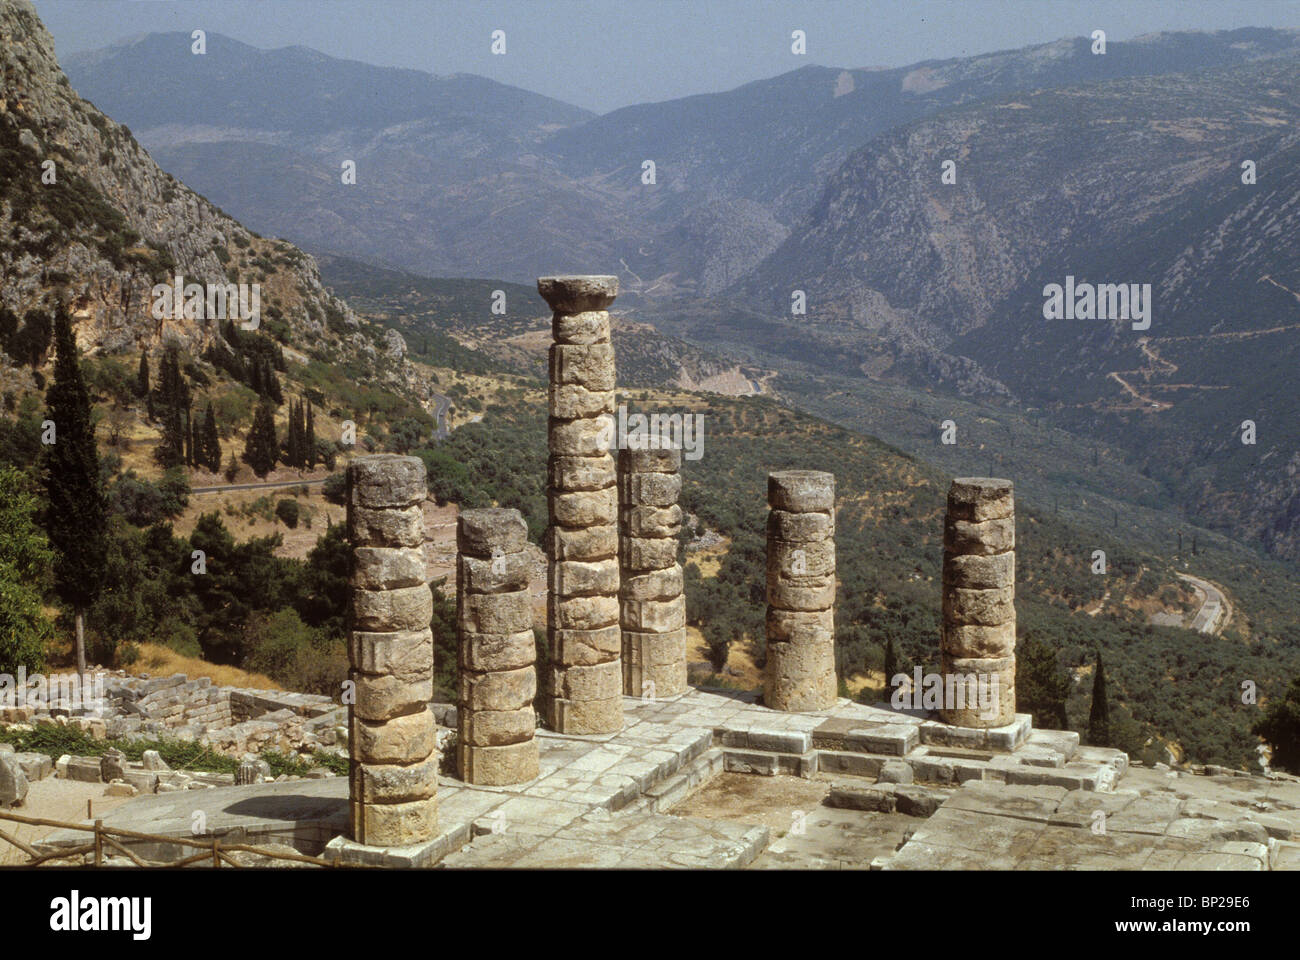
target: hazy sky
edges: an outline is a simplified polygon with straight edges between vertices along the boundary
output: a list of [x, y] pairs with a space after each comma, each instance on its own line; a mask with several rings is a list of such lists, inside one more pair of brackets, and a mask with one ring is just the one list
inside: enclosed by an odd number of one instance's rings
[[[476, 73], [600, 112], [635, 103], [724, 90], [812, 63], [836, 67], [898, 66], [924, 59], [963, 56], [1106, 30], [1108, 40], [1124, 40], [1152, 31], [1184, 29], [1213, 30], [1249, 26], [1300, 27], [1300, 0], [863, 0], [375, 0], [34, 0], [37, 10], [55, 38], [58, 53], [93, 49], [134, 34], [204, 28], [265, 49], [300, 44], [334, 56], [437, 73]], [[797, 28], [807, 34], [807, 56], [791, 53], [791, 32]], [[491, 55], [490, 36], [497, 28], [506, 31], [506, 55]]]

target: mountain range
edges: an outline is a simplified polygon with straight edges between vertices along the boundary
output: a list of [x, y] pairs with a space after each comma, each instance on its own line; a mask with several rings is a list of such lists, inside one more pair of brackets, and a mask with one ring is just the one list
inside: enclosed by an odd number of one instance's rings
[[[602, 116], [481, 77], [443, 76], [340, 60], [300, 47], [264, 51], [216, 34], [197, 56], [187, 34], [151, 34], [64, 59], [73, 87], [134, 131], [163, 167], [257, 229], [288, 237], [315, 252], [365, 260], [426, 276], [493, 277], [506, 284], [557, 271], [618, 273], [625, 313], [699, 345], [709, 359], [675, 382], [698, 385], [728, 370], [800, 368], [1040, 413], [1058, 426], [1117, 448], [1199, 522], [1293, 559], [1300, 556], [1300, 436], [1286, 379], [1294, 365], [1300, 310], [1295, 191], [1300, 31], [1248, 28], [1216, 33], [1163, 33], [1111, 44], [1098, 56], [1082, 36], [1022, 49], [880, 70], [810, 66], [726, 92], [631, 106]], [[1153, 288], [1151, 329], [1134, 332], [1126, 320], [1043, 320], [1043, 289], [1068, 277], [1095, 283], [1150, 283]], [[1257, 444], [1239, 442], [1245, 420], [1260, 424]], [[356, 184], [341, 182], [345, 160], [356, 162]], [[790, 314], [796, 290], [807, 300], [807, 314]], [[684, 346], [664, 359], [689, 370]], [[1254, 164], [1256, 183], [1242, 183], [1244, 161]], [[642, 182], [646, 161], [654, 162], [654, 183]]]

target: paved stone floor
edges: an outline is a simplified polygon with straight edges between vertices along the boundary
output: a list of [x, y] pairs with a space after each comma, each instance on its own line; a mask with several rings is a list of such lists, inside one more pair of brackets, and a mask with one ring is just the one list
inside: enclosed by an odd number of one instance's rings
[[[995, 731], [959, 731], [928, 718], [845, 701], [818, 713], [788, 714], [765, 709], [750, 694], [695, 689], [667, 702], [625, 699], [626, 728], [618, 734], [590, 737], [563, 736], [539, 730], [540, 776], [529, 784], [507, 787], [472, 786], [444, 775], [438, 792], [440, 837], [419, 848], [375, 850], [339, 843], [346, 824], [346, 777], [178, 792], [133, 799], [104, 816], [106, 825], [175, 837], [219, 835], [246, 842], [287, 844], [307, 854], [342, 852], [346, 861], [385, 866], [504, 867], [948, 869], [1300, 869], [1300, 784], [1251, 778], [1174, 776], [1134, 769], [1120, 751], [1079, 747], [1077, 734], [1030, 730], [1027, 718]], [[1105, 815], [1106, 833], [1094, 832], [1096, 810]], [[71, 843], [74, 839], [51, 834], [46, 844]], [[802, 793], [791, 789], [796, 777], [810, 784]], [[797, 829], [790, 816], [796, 803], [801, 807]], [[748, 793], [748, 813], [735, 802]], [[788, 807], [779, 809], [782, 780]]]

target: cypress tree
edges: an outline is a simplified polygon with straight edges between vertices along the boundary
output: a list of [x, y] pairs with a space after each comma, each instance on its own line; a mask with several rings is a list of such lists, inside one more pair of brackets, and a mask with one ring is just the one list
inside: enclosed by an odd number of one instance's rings
[[1112, 745], [1104, 667], [1099, 650], [1096, 656], [1091, 705], [1088, 728], [1088, 737], [1090, 745], [1108, 747]]
[[221, 469], [221, 450], [215, 416], [211, 402], [208, 402], [201, 431], [202, 435], [203, 464], [211, 471], [215, 473]]
[[278, 378], [270, 362], [267, 360], [265, 369], [267, 388], [267, 395], [277, 407], [283, 403], [284, 398]]
[[136, 390], [137, 395], [143, 398], [148, 398], [150, 391], [150, 382], [148, 358], [147, 351], [142, 351], [138, 370]]
[[46, 395], [48, 417], [55, 425], [55, 442], [45, 447], [41, 463], [41, 478], [49, 501], [43, 522], [56, 555], [54, 569], [56, 594], [73, 610], [78, 673], [84, 675], [86, 665], [84, 627], [85, 613], [100, 591], [107, 555], [106, 522], [106, 501], [100, 474], [89, 396], [80, 370], [69, 316], [65, 307], [59, 307], [55, 321], [56, 356], [53, 381]]
[[308, 469], [314, 469], [316, 462], [316, 442], [314, 428], [313, 408], [310, 400], [308, 400], [306, 415], [306, 436], [305, 441], [306, 445], [307, 465]]
[[884, 669], [885, 688], [887, 695], [891, 688], [892, 678], [899, 672], [898, 667], [898, 661], [892, 638], [891, 636], [887, 641], [884, 653]]
[[300, 418], [300, 408], [297, 401], [290, 401], [290, 407], [287, 444], [288, 448], [288, 457], [286, 463], [295, 468], [302, 468], [304, 460], [302, 446], [302, 428]]
[[250, 466], [258, 477], [263, 477], [274, 469], [278, 459], [278, 444], [274, 421], [273, 406], [265, 400], [258, 408], [247, 438], [243, 458]]

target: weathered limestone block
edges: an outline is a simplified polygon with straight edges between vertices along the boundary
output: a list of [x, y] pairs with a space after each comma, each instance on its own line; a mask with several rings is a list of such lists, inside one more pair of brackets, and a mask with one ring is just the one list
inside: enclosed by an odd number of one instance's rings
[[527, 555], [521, 551], [490, 558], [476, 557], [462, 554], [459, 559], [459, 574], [467, 592], [489, 594], [527, 591], [530, 569]]
[[371, 675], [352, 670], [351, 675], [355, 688], [354, 713], [358, 718], [372, 722], [384, 721], [422, 709], [432, 700], [433, 692], [432, 676], [421, 671], [415, 678], [404, 678], [389, 674]]
[[[558, 732], [578, 734], [614, 733], [622, 727], [620, 648], [610, 649], [602, 629], [618, 625], [619, 565], [619, 501], [617, 475], [609, 450], [614, 441], [615, 363], [606, 310], [618, 292], [616, 277], [540, 277], [537, 287], [554, 311], [549, 359], [551, 417], [548, 426], [548, 504], [551, 528], [547, 538], [548, 568], [548, 648], [552, 669], [546, 674], [547, 722]], [[480, 767], [499, 762], [471, 751], [461, 762]]]
[[622, 595], [625, 600], [671, 600], [683, 594], [684, 588], [684, 577], [682, 568], [677, 562], [668, 567], [643, 573], [630, 573], [622, 579]]
[[625, 600], [621, 607], [621, 622], [625, 631], [655, 633], [666, 633], [679, 630], [685, 627], [685, 597], [680, 595], [670, 600]]
[[561, 420], [574, 420], [612, 414], [615, 409], [615, 394], [613, 390], [592, 390], [577, 384], [551, 384], [549, 398], [549, 412], [551, 417]]
[[554, 594], [562, 597], [607, 596], [619, 590], [619, 568], [616, 559], [610, 559], [592, 562], [574, 561], [560, 561], [552, 565], [550, 588]]
[[354, 838], [360, 843], [372, 846], [409, 846], [433, 840], [437, 834], [437, 803], [436, 796], [407, 802], [387, 803], [352, 803]]
[[610, 316], [606, 310], [592, 310], [582, 312], [565, 314], [557, 313], [553, 315], [552, 330], [554, 342], [564, 344], [588, 344], [610, 342]]
[[531, 629], [532, 621], [531, 603], [525, 590], [510, 593], [492, 594], [462, 594], [458, 619], [461, 630], [474, 633], [493, 634], [512, 634]]
[[815, 612], [829, 609], [833, 606], [836, 593], [836, 578], [832, 575], [801, 578], [796, 581], [785, 581], [769, 576], [767, 587], [768, 601], [774, 607], [785, 610]]
[[1014, 515], [1013, 487], [1011, 481], [991, 478], [964, 477], [955, 479], [952, 483], [948, 495], [948, 516], [953, 519], [977, 523], [992, 520], [1009, 518]]
[[575, 528], [587, 528], [604, 525], [614, 526], [617, 521], [617, 487], [610, 487], [602, 490], [590, 491], [561, 491], [554, 488], [550, 489], [550, 518], [552, 523], [562, 527]]
[[368, 590], [387, 590], [417, 586], [425, 583], [425, 563], [422, 551], [414, 548], [360, 547], [353, 550], [352, 587]]
[[624, 508], [623, 528], [628, 536], [636, 538], [658, 539], [663, 538], [676, 538], [681, 532], [682, 512], [680, 507], [675, 504], [668, 507], [641, 505], [634, 505]]
[[577, 385], [593, 391], [613, 391], [616, 386], [614, 347], [608, 343], [594, 343], [585, 345], [553, 344], [550, 350], [549, 359], [550, 382], [557, 385]]
[[680, 662], [685, 665], [687, 649], [687, 631], [683, 628], [667, 633], [646, 633], [629, 631], [625, 633], [625, 662], [650, 666], [663, 666]]
[[613, 437], [614, 428], [613, 417], [595, 416], [590, 418], [568, 419], [550, 418], [548, 425], [549, 448], [553, 455], [568, 457], [597, 457], [607, 452]]
[[768, 474], [768, 502], [771, 509], [800, 513], [820, 512], [831, 513], [834, 507], [834, 485], [832, 476], [820, 471], [798, 470], [786, 470]]
[[399, 716], [385, 722], [369, 722], [357, 717], [353, 719], [349, 741], [353, 759], [360, 762], [384, 764], [406, 764], [425, 761], [436, 749], [436, 723], [433, 713], [427, 708], [418, 712]]
[[553, 673], [551, 690], [557, 695], [565, 699], [580, 701], [604, 700], [620, 696], [622, 689], [622, 675], [620, 662], [615, 660], [593, 665], [570, 665], [553, 668]]
[[484, 746], [497, 746], [521, 742], [534, 737], [536, 725], [536, 713], [531, 703], [527, 707], [516, 710], [504, 711], [482, 710], [459, 710], [457, 718], [460, 743]]
[[624, 690], [639, 690], [639, 696], [648, 699], [661, 699], [685, 693], [689, 686], [686, 660], [684, 654], [681, 659], [662, 664], [649, 664], [624, 661]]
[[400, 803], [431, 798], [436, 795], [437, 777], [439, 762], [435, 756], [424, 761], [406, 765], [390, 764], [356, 764], [352, 775], [358, 779], [359, 793], [363, 803]]
[[814, 711], [828, 709], [836, 703], [837, 691], [833, 644], [801, 644], [768, 642], [766, 656], [764, 697], [768, 706], [792, 712]]
[[619, 282], [616, 275], [558, 275], [538, 279], [538, 292], [556, 314], [575, 314], [604, 310], [613, 303], [619, 292]]
[[943, 595], [943, 615], [947, 622], [970, 625], [995, 626], [1015, 620], [1014, 598], [1014, 589], [1010, 587], [990, 589], [967, 589], [959, 587], [947, 587]]
[[567, 491], [592, 491], [606, 489], [616, 485], [617, 479], [615, 464], [612, 457], [602, 452], [600, 456], [555, 456], [551, 458], [548, 468], [548, 482], [550, 486]]
[[[518, 510], [491, 509], [463, 511], [459, 524], [467, 533], [457, 538], [462, 547], [459, 559], [459, 695], [457, 717], [459, 739], [457, 762], [461, 777], [468, 783], [495, 785], [522, 782], [537, 777], [536, 716], [534, 702], [537, 693], [536, 656], [525, 562], [526, 526]], [[488, 633], [475, 628], [485, 623], [512, 628]], [[483, 754], [481, 750], [502, 751], [506, 753]]]
[[431, 628], [422, 630], [399, 632], [375, 632], [353, 631], [350, 635], [350, 657], [355, 669], [364, 674], [391, 675], [408, 680], [414, 680], [428, 675], [431, 679], [433, 668], [433, 636]]
[[1015, 550], [1015, 530], [1014, 517], [977, 522], [970, 522], [948, 518], [945, 522], [944, 549], [954, 554], [972, 554], [986, 556]]
[[668, 507], [677, 505], [683, 480], [679, 474], [638, 472], [623, 475], [621, 494], [623, 502], [655, 507]]
[[501, 745], [479, 745], [462, 742], [458, 744], [458, 762], [464, 781], [481, 785], [496, 786], [524, 783], [536, 779], [539, 774], [538, 743], [534, 737], [517, 743]]
[[769, 607], [766, 616], [766, 634], [768, 641], [789, 642], [804, 644], [812, 643], [833, 644], [834, 634], [834, 624], [833, 611], [829, 609], [818, 611], [788, 611]]
[[424, 520], [422, 508], [418, 505], [397, 509], [375, 509], [350, 506], [348, 512], [348, 528], [349, 540], [355, 547], [362, 546], [401, 548], [421, 548], [424, 542]]
[[461, 555], [485, 558], [519, 553], [527, 548], [527, 526], [518, 511], [486, 509], [460, 511], [457, 523], [457, 544]]
[[621, 566], [627, 573], [644, 572], [666, 568], [677, 562], [679, 544], [676, 538], [653, 539], [624, 537], [621, 541]]
[[943, 624], [941, 638], [941, 669], [945, 682], [941, 718], [954, 725], [979, 728], [1003, 726], [1013, 721], [1015, 712], [1015, 521], [1012, 482], [993, 478], [957, 478], [950, 487], [945, 524], [943, 574]]
[[524, 709], [532, 703], [537, 691], [536, 674], [533, 665], [514, 670], [489, 672], [481, 674], [466, 672], [460, 676], [460, 704], [464, 709], [503, 711]]
[[617, 557], [619, 542], [617, 527], [611, 523], [600, 526], [574, 529], [552, 526], [548, 532], [546, 541], [549, 555], [554, 561], [594, 561]]
[[617, 660], [621, 647], [621, 631], [617, 623], [606, 627], [588, 630], [556, 628], [552, 631], [555, 645], [552, 651], [552, 662], [568, 666], [588, 666]]
[[459, 644], [459, 665], [462, 670], [477, 672], [489, 672], [514, 670], [533, 665], [536, 659], [536, 645], [532, 628], [510, 634], [485, 634], [462, 631]]
[[954, 587], [972, 589], [1014, 588], [1014, 582], [1015, 552], [1006, 552], [992, 555], [945, 554], [944, 563], [945, 582]]
[[770, 473], [768, 487], [769, 508], [767, 566], [767, 646], [765, 670], [764, 701], [769, 708], [788, 711], [814, 711], [832, 708], [837, 701], [834, 642], [834, 607], [837, 587], [834, 542], [835, 485], [833, 475], [821, 471], [787, 470]]
[[994, 659], [1013, 656], [1016, 642], [1016, 623], [1012, 620], [995, 626], [985, 626], [965, 624], [943, 624], [942, 652], [961, 658], [990, 658]]
[[[1015, 717], [1015, 656], [995, 659], [958, 658], [941, 654], [941, 670], [945, 686], [945, 709], [940, 711], [942, 718], [947, 722], [958, 726], [984, 728], [1004, 726], [1013, 722]], [[951, 688], [956, 694], [955, 700], [949, 700], [948, 692]]]
[[354, 589], [352, 593], [353, 607], [353, 624], [356, 629], [369, 632], [419, 631], [428, 627], [433, 613], [432, 595], [428, 586], [423, 583], [417, 586], [385, 590], [370, 590]]
[[556, 730], [568, 732], [585, 731], [589, 733], [598, 730], [621, 730], [623, 722], [623, 705], [622, 696], [604, 700], [588, 701], [552, 697], [549, 702], [548, 723]]
[[834, 516], [829, 513], [796, 513], [774, 509], [769, 512], [767, 530], [768, 540], [805, 543], [815, 541], [822, 541], [834, 535]]
[[[352, 840], [367, 845], [406, 845], [430, 841], [436, 836], [436, 727], [428, 704], [432, 696], [433, 638], [431, 630], [432, 596], [424, 577], [424, 525], [422, 504], [427, 495], [424, 463], [417, 458], [383, 455], [358, 457], [349, 463], [347, 526], [352, 548], [349, 650], [353, 696], [349, 704], [349, 829]], [[241, 775], [254, 776], [251, 768], [241, 764]]]
[[565, 598], [558, 598], [553, 595], [548, 604], [548, 626], [565, 629], [593, 630], [619, 623], [619, 605], [617, 596], [592, 596]]
[[357, 457], [349, 464], [348, 479], [349, 503], [356, 507], [378, 510], [409, 507], [425, 500], [427, 496], [426, 471], [423, 461], [417, 458], [386, 454]]

